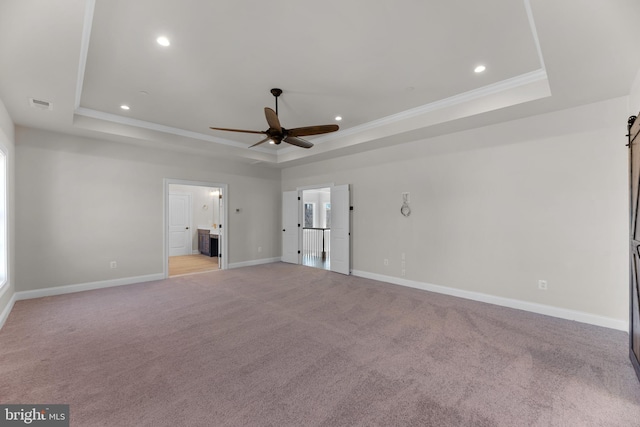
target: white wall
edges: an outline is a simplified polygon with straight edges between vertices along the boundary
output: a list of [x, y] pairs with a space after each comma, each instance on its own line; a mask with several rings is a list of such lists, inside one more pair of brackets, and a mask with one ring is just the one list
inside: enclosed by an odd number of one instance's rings
[[7, 149], [8, 153], [8, 192], [7, 196], [8, 216], [8, 237], [9, 243], [8, 248], [7, 283], [9, 284], [0, 291], [0, 327], [4, 320], [4, 314], [8, 314], [9, 304], [15, 291], [15, 211], [14, 207], [15, 203], [15, 160], [14, 125], [5, 107], [4, 103], [0, 99], [0, 141]]
[[[10, 183], [9, 202], [17, 211], [10, 213], [10, 291], [0, 297], [0, 314], [14, 292], [162, 272], [162, 178], [229, 183], [229, 255], [231, 263], [281, 256], [279, 226], [281, 216], [280, 191], [329, 182], [352, 184], [354, 269], [392, 277], [400, 277], [400, 253], [406, 253], [406, 279], [584, 312], [626, 322], [628, 306], [627, 214], [627, 153], [623, 139], [626, 116], [637, 111], [640, 100], [640, 77], [630, 96], [525, 119], [283, 170], [279, 171], [231, 162], [149, 150], [134, 146], [17, 127], [14, 148], [13, 123], [0, 102], [0, 136], [10, 150]], [[401, 192], [410, 191], [412, 214], [408, 219], [400, 216]], [[548, 279], [549, 291], [537, 291], [537, 279]], [[120, 262], [117, 270], [107, 268], [111, 259]]]
[[[163, 273], [163, 178], [222, 183], [227, 183], [230, 216], [227, 221], [229, 244], [228, 263], [236, 263], [280, 257], [281, 249], [279, 228], [280, 216], [280, 171], [240, 163], [226, 159], [219, 160], [148, 149], [131, 145], [16, 127], [16, 166], [19, 189], [16, 199], [16, 232], [20, 237], [16, 246], [16, 291], [22, 291]], [[108, 263], [113, 260], [117, 261], [118, 269], [110, 269]], [[232, 213], [236, 208], [242, 208], [239, 214]]]
[[[628, 321], [627, 189], [627, 151], [624, 138], [628, 101], [626, 97], [548, 114], [287, 169], [283, 170], [282, 191], [328, 182], [352, 185], [352, 225], [353, 269], [387, 277], [401, 278], [401, 254], [405, 252], [406, 274], [403, 279], [581, 312], [612, 319], [619, 324]], [[401, 215], [402, 192], [410, 192], [412, 214], [408, 218]], [[548, 291], [538, 290], [538, 279], [548, 280]]]
[[628, 115], [634, 115], [639, 116], [640, 108], [640, 71], [639, 69], [631, 90], [629, 98], [629, 102]]

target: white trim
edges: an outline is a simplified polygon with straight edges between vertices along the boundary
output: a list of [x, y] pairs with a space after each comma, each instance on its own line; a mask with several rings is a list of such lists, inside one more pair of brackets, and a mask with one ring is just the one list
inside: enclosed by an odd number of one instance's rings
[[197, 250], [193, 250], [192, 248], [192, 255], [198, 255], [201, 253]]
[[9, 315], [17, 299], [15, 292], [11, 297], [8, 303], [4, 309], [0, 314], [0, 330], [1, 330]]
[[352, 270], [352, 275], [360, 277], [423, 290], [481, 302], [502, 306], [574, 321], [628, 332], [629, 328], [628, 322], [612, 318], [574, 310], [567, 309], [519, 300], [501, 297], [437, 285], [404, 279], [356, 270]]
[[[237, 148], [247, 149], [247, 144], [202, 133], [146, 121], [95, 110], [84, 107], [77, 107], [74, 113], [77, 115], [133, 127], [145, 129], [160, 132], [166, 134], [170, 134], [203, 141], [212, 142]], [[273, 150], [262, 147], [255, 147], [251, 150], [272, 154]]]
[[10, 288], [10, 284], [8, 280], [6, 281], [0, 285], [0, 300], [4, 295]]
[[4, 240], [1, 244], [4, 248], [4, 252], [0, 254], [0, 271], [4, 274], [3, 278], [0, 274], [0, 298], [10, 286], [10, 259], [9, 261], [10, 254], [11, 240], [14, 236], [10, 236], [9, 221], [10, 217], [9, 206], [9, 183], [10, 179], [9, 166], [10, 161], [8, 149], [1, 138], [0, 140], [0, 164], [4, 162], [4, 167], [2, 171], [4, 175], [0, 177], [0, 181], [4, 184], [4, 188], [0, 189], [0, 210], [4, 212], [4, 217], [3, 221], [0, 225], [3, 229], [4, 233]]
[[83, 27], [81, 41], [80, 57], [79, 59], [75, 98], [75, 108], [79, 108], [83, 87], [87, 60], [94, 13], [95, 9], [95, 0], [85, 0], [85, 11], [83, 23]]
[[1, 329], [9, 315], [16, 301], [66, 294], [106, 288], [147, 282], [164, 280], [164, 274], [150, 274], [148, 275], [138, 276], [77, 284], [46, 288], [28, 291], [14, 292], [7, 305], [0, 315], [0, 329]]
[[163, 280], [164, 278], [162, 273], [123, 278], [77, 284], [60, 286], [27, 291], [15, 292], [16, 301], [51, 296], [99, 289], [120, 286], [146, 282]]
[[271, 258], [260, 259], [235, 263], [231, 263], [227, 266], [231, 269], [245, 267], [260, 265], [264, 264], [268, 264], [282, 261], [281, 257], [277, 257]]
[[428, 113], [479, 99], [536, 82], [547, 80], [547, 75], [545, 69], [540, 69], [523, 74], [459, 94], [394, 114], [340, 131], [325, 135], [314, 139], [314, 143], [320, 143], [340, 137], [376, 128], [383, 125], [389, 124], [408, 119]]
[[169, 199], [169, 186], [173, 184], [178, 185], [187, 185], [203, 187], [211, 187], [222, 189], [223, 202], [219, 224], [222, 224], [222, 242], [220, 250], [223, 256], [217, 259], [221, 260], [220, 269], [227, 269], [229, 256], [228, 250], [229, 238], [228, 210], [229, 190], [228, 184], [215, 183], [203, 181], [196, 181], [166, 178], [163, 178], [163, 204], [164, 208], [163, 213], [163, 266], [164, 278], [169, 278], [168, 256], [169, 252], [169, 242], [167, 237], [168, 229]]
[[[313, 143], [317, 145], [329, 141], [371, 130], [382, 126], [391, 124], [450, 107], [477, 100], [482, 98], [522, 87], [530, 84], [548, 80], [547, 74], [545, 68], [541, 68], [536, 70], [516, 76], [446, 98], [403, 111], [339, 131], [317, 137], [313, 139]], [[296, 150], [295, 146], [277, 150], [278, 159], [277, 163], [281, 163], [280, 156]]]
[[331, 183], [314, 185], [302, 186], [295, 188], [299, 191], [312, 190], [316, 189], [331, 188], [335, 186], [335, 183]]
[[544, 60], [535, 23], [533, 16], [533, 14], [530, 3], [530, 0], [524, 0], [524, 4], [528, 19], [532, 35], [537, 51], [540, 63], [542, 69], [546, 69]]
[[[356, 270], [352, 270], [352, 275], [360, 277], [452, 296], [512, 308], [603, 327], [624, 331], [628, 332], [628, 323], [625, 321], [578, 311], [484, 294], [388, 276]], [[152, 274], [148, 275], [71, 285], [47, 288], [29, 291], [15, 292], [4, 309], [0, 314], [0, 329], [3, 327], [16, 301], [71, 293], [160, 280], [164, 279], [164, 274]], [[229, 264], [228, 268], [238, 268], [280, 262], [282, 258], [269, 258]]]

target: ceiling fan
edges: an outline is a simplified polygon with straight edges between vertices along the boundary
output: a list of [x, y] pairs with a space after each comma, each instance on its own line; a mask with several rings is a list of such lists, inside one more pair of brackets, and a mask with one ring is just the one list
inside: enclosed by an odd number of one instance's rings
[[265, 115], [269, 128], [265, 131], [258, 131], [211, 127], [209, 129], [246, 133], [263, 134], [267, 136], [260, 141], [250, 146], [249, 148], [254, 147], [265, 142], [270, 141], [277, 145], [283, 141], [290, 144], [305, 148], [311, 148], [314, 144], [299, 137], [306, 136], [315, 135], [333, 132], [338, 130], [339, 126], [334, 124], [302, 127], [290, 129], [286, 129], [281, 126], [279, 120], [277, 113], [278, 109], [278, 98], [282, 93], [282, 89], [274, 88], [270, 90], [275, 99], [275, 112], [272, 108], [264, 107]]

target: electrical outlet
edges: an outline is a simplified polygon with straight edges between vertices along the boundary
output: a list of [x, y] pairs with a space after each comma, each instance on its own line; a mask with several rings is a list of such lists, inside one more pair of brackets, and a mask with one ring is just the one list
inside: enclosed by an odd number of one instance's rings
[[546, 290], [548, 289], [548, 285], [546, 280], [539, 280], [538, 282], [538, 286], [539, 290]]
[[115, 261], [111, 261], [110, 264], [110, 268], [113, 269], [117, 268], [117, 262]]
[[401, 262], [401, 267], [403, 270], [406, 266], [406, 264], [404, 260]]
[[401, 276], [402, 276], [404, 277], [406, 272], [405, 268], [404, 270], [403, 268], [401, 271]]
[[258, 252], [262, 252], [262, 247], [260, 247], [262, 246], [258, 247]]
[[388, 259], [384, 259], [384, 265], [387, 266], [389, 265], [389, 261]]

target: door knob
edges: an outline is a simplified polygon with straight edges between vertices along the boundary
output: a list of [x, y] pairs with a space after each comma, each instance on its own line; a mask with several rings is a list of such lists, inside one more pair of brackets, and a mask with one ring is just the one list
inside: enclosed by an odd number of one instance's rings
[[284, 229], [281, 231], [285, 232], [287, 230]]
[[184, 228], [187, 230], [190, 228], [188, 227]]

